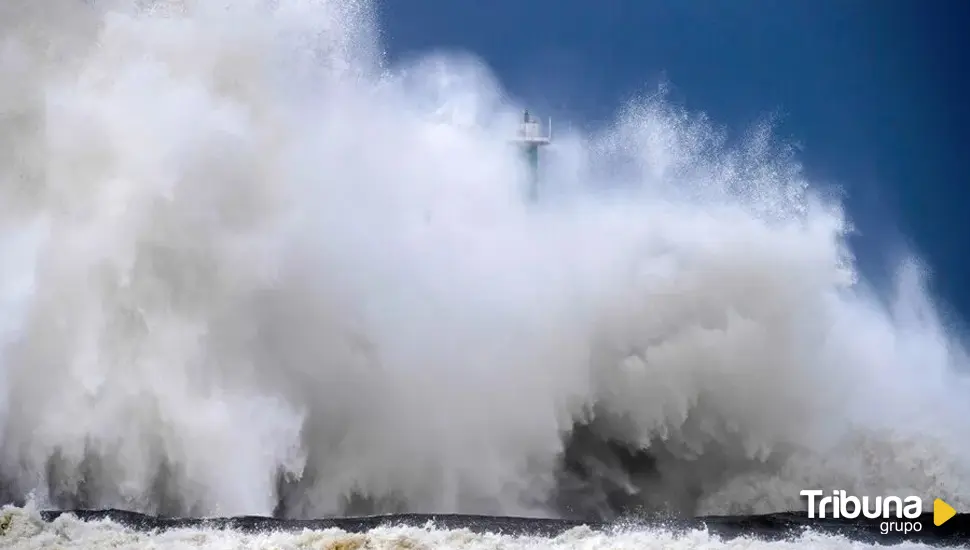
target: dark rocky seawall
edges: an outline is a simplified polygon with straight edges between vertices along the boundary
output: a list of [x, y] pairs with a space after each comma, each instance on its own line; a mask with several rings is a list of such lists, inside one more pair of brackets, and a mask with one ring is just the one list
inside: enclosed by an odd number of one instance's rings
[[904, 533], [886, 532], [884, 522], [866, 519], [810, 519], [800, 512], [794, 512], [747, 516], [714, 516], [689, 519], [627, 519], [614, 522], [588, 522], [576, 520], [520, 518], [516, 517], [439, 514], [404, 514], [301, 520], [291, 520], [252, 516], [224, 518], [165, 518], [118, 510], [74, 510], [70, 511], [45, 511], [40, 514], [45, 521], [51, 521], [63, 514], [72, 514], [85, 521], [109, 519], [133, 529], [151, 531], [184, 528], [228, 529], [249, 532], [319, 530], [335, 528], [349, 532], [362, 533], [381, 526], [403, 526], [424, 527], [430, 523], [439, 529], [468, 529], [477, 533], [500, 533], [510, 535], [555, 536], [576, 527], [585, 525], [595, 530], [656, 529], [675, 531], [704, 529], [726, 540], [742, 536], [773, 540], [784, 540], [799, 536], [807, 530], [830, 535], [840, 535], [859, 542], [893, 544], [904, 542], [946, 546], [970, 546], [970, 514], [958, 514], [940, 527], [934, 526], [931, 512], [924, 514], [918, 519], [919, 529]]

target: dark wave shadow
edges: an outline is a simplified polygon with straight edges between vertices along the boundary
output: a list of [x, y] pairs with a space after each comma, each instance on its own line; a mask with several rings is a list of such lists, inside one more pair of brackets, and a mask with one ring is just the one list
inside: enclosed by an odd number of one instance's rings
[[689, 519], [659, 519], [627, 518], [612, 522], [587, 522], [578, 520], [540, 519], [518, 517], [447, 514], [401, 514], [304, 520], [295, 520], [253, 516], [222, 518], [166, 518], [119, 510], [71, 510], [67, 511], [43, 511], [40, 516], [49, 523], [61, 515], [70, 514], [84, 521], [109, 519], [136, 530], [152, 531], [186, 528], [228, 529], [246, 532], [321, 530], [335, 528], [352, 533], [363, 533], [379, 527], [404, 526], [423, 528], [429, 525], [439, 529], [468, 529], [477, 533], [494, 533], [554, 537], [576, 527], [585, 526], [597, 531], [622, 531], [634, 529], [653, 529], [674, 532], [705, 529], [725, 540], [743, 536], [771, 540], [785, 540], [797, 537], [809, 529], [817, 533], [842, 536], [858, 542], [893, 544], [904, 542], [943, 545], [970, 546], [970, 514], [959, 514], [940, 527], [934, 526], [931, 512], [924, 514], [915, 522], [919, 529], [905, 534], [893, 532], [884, 533], [885, 522], [867, 519], [808, 519], [804, 513], [794, 512], [749, 516], [714, 516]]

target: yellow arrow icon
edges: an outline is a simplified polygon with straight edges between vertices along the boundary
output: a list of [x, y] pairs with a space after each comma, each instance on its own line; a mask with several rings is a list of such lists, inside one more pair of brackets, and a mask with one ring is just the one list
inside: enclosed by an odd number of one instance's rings
[[954, 508], [945, 502], [938, 498], [934, 500], [933, 511], [934, 526], [940, 526], [955, 516], [956, 512]]

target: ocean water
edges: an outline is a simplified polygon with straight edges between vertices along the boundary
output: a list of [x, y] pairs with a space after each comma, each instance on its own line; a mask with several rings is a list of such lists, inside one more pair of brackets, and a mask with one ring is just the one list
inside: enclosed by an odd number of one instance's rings
[[[856, 537], [847, 538], [841, 534], [821, 533], [813, 529], [794, 529], [784, 537], [763, 537], [766, 533], [719, 533], [704, 527], [683, 529], [664, 522], [648, 528], [634, 522], [620, 522], [606, 527], [541, 525], [537, 520], [516, 521], [496, 516], [457, 516], [446, 522], [399, 516], [400, 524], [391, 519], [363, 529], [348, 517], [347, 529], [331, 526], [297, 528], [294, 524], [258, 527], [252, 518], [231, 518], [235, 526], [153, 526], [143, 523], [135, 529], [108, 519], [90, 516], [88, 521], [79, 521], [73, 513], [51, 519], [48, 513], [40, 514], [32, 507], [25, 509], [6, 507], [0, 519], [4, 548], [102, 548], [288, 548], [340, 550], [376, 549], [493, 548], [607, 548], [612, 549], [671, 548], [854, 548], [871, 547]], [[922, 548], [941, 547], [940, 540], [932, 540], [933, 546], [905, 537], [878, 540], [898, 548]], [[482, 519], [495, 521], [492, 529], [482, 529], [474, 524]], [[127, 524], [138, 523], [152, 516], [137, 519], [128, 517]], [[951, 548], [961, 548], [958, 541], [954, 540]], [[863, 536], [865, 540], [873, 540], [873, 536]]]
[[[861, 281], [844, 239], [852, 224], [836, 195], [804, 179], [794, 152], [762, 125], [731, 137], [701, 113], [686, 112], [656, 94], [618, 107], [614, 121], [591, 134], [561, 133], [543, 159], [543, 201], [524, 202], [525, 167], [508, 141], [524, 106], [511, 104], [486, 64], [468, 54], [434, 54], [400, 66], [384, 60], [372, 3], [328, 0], [134, 1], [9, 0], [0, 7], [0, 495], [14, 505], [2, 543], [22, 547], [346, 547], [411, 548], [737, 546], [769, 544], [644, 530], [602, 534], [578, 528], [553, 540], [401, 527], [359, 535], [181, 531], [150, 534], [65, 517], [44, 525], [32, 509], [115, 508], [175, 516], [274, 515], [291, 518], [396, 512], [489, 514], [610, 519], [629, 513], [754, 514], [805, 508], [800, 489], [843, 489], [855, 495], [911, 494], [970, 510], [970, 421], [965, 347], [943, 327], [923, 284], [920, 259], [904, 258], [892, 293], [878, 294]], [[840, 546], [847, 541], [821, 536], [789, 541], [792, 546]]]

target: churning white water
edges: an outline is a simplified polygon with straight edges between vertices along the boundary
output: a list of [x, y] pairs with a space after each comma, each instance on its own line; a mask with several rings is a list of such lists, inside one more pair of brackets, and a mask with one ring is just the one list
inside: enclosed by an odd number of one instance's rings
[[[506, 550], [590, 549], [633, 550], [702, 548], [706, 550], [728, 549], [799, 548], [827, 549], [864, 547], [845, 538], [807, 533], [787, 541], [767, 542], [753, 538], [741, 538], [725, 541], [699, 530], [677, 534], [671, 532], [622, 529], [600, 534], [585, 527], [577, 527], [556, 537], [510, 536], [497, 533], [477, 534], [467, 530], [441, 530], [431, 527], [381, 527], [363, 534], [347, 533], [334, 529], [293, 533], [269, 531], [253, 534], [217, 530], [177, 529], [148, 534], [127, 529], [110, 521], [82, 522], [70, 517], [62, 517], [46, 525], [29, 512], [19, 511], [3, 517], [7, 537], [0, 540], [4, 548], [25, 549], [54, 547], [66, 550], [78, 548], [144, 549], [241, 548], [275, 550], [419, 550], [443, 549], [456, 550], [487, 550], [499, 548]], [[894, 546], [900, 550], [930, 548], [926, 545], [905, 543]]]
[[[487, 68], [470, 57], [434, 56], [400, 67], [383, 60], [371, 3], [329, 0], [137, 1], [7, 0], [0, 4], [0, 497], [19, 503], [30, 493], [40, 507], [107, 507], [180, 515], [280, 514], [297, 517], [389, 511], [611, 516], [630, 506], [695, 513], [756, 513], [802, 508], [800, 488], [844, 489], [855, 494], [915, 494], [970, 509], [970, 420], [964, 351], [946, 332], [927, 297], [918, 261], [903, 262], [892, 296], [877, 296], [861, 286], [843, 238], [850, 227], [838, 203], [815, 193], [789, 151], [760, 126], [735, 144], [709, 121], [656, 98], [632, 103], [598, 134], [563, 134], [545, 160], [546, 202], [533, 206], [522, 201], [525, 168], [507, 142], [522, 106], [509, 104]], [[384, 541], [418, 537], [424, 547], [596, 547], [588, 532], [541, 542], [449, 532], [399, 531], [366, 535]], [[90, 544], [141, 545], [145, 536], [63, 518], [54, 526], [16, 530], [32, 545], [63, 529]], [[269, 534], [231, 541], [228, 534], [177, 533], [154, 536], [154, 545], [301, 546], [304, 535]], [[640, 548], [668, 544], [660, 533], [619, 534], [611, 544]], [[617, 449], [644, 453], [643, 468], [620, 464]]]

